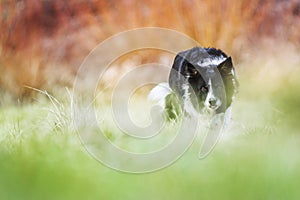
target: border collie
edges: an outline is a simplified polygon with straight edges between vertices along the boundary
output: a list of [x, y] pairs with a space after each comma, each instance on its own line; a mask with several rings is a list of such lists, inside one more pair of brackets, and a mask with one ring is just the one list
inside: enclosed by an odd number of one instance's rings
[[190, 115], [196, 115], [205, 113], [209, 113], [213, 115], [226, 112], [231, 110], [231, 104], [238, 87], [238, 82], [236, 78], [235, 71], [233, 66], [231, 57], [228, 57], [223, 51], [213, 48], [206, 48], [194, 47], [194, 48], [178, 53], [174, 61], [169, 77], [169, 83], [161, 83], [152, 89], [149, 95], [149, 99], [153, 101], [157, 101], [161, 108], [165, 111], [167, 119], [172, 120], [176, 120], [181, 114]]

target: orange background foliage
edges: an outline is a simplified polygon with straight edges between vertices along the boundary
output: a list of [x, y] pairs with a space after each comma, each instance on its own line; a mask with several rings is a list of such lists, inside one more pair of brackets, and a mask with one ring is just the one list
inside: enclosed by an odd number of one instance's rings
[[150, 0], [146, 1], [132, 0], [114, 0], [108, 1], [94, 0], [1, 0], [0, 7], [0, 88], [18, 96], [23, 96], [27, 94], [24, 85], [40, 88], [49, 88], [53, 83], [64, 86], [69, 85], [84, 57], [101, 41], [119, 32], [134, 28], [153, 26], [168, 28], [176, 30], [186, 34], [199, 42], [202, 46], [219, 48], [238, 59], [243, 56], [241, 52], [248, 52], [252, 50], [264, 48], [262, 41], [266, 38], [270, 39], [275, 43], [293, 43], [299, 50], [300, 38], [300, 2], [296, 0], [221, 0], [217, 1], [205, 0]]

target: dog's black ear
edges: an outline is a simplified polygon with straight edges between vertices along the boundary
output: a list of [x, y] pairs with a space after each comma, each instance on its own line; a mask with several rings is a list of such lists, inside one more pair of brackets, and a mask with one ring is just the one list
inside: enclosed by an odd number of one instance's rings
[[186, 63], [186, 60], [184, 55], [179, 54], [177, 55], [176, 56], [174, 60], [174, 62], [172, 66], [172, 69], [177, 71], [181, 72], [182, 70], [183, 65]]
[[227, 59], [220, 64], [218, 65], [218, 69], [221, 74], [223, 79], [226, 92], [226, 109], [231, 105], [233, 98], [238, 89], [239, 85], [235, 75], [235, 71], [233, 66], [231, 57], [228, 57]]
[[186, 55], [182, 53], [180, 53], [175, 57], [174, 61], [169, 77], [169, 84], [172, 90], [173, 90], [179, 93], [179, 94], [183, 93], [182, 89], [182, 85], [185, 81], [183, 76], [182, 74], [186, 65], [187, 65]]
[[218, 68], [221, 74], [226, 75], [232, 75], [232, 70], [233, 66], [231, 57], [228, 57], [227, 59], [218, 65]]

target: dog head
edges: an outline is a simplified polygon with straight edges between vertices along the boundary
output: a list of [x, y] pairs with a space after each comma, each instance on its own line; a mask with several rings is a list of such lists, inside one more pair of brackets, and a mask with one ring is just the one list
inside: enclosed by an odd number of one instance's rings
[[[206, 48], [194, 47], [194, 48], [179, 53], [175, 58], [169, 78], [169, 84], [172, 90], [174, 90], [179, 96], [183, 97], [184, 102], [188, 97], [196, 110], [200, 111], [206, 109], [218, 112], [216, 113], [224, 112], [231, 104], [233, 98], [238, 86], [231, 57], [228, 57], [223, 51], [212, 48]], [[190, 98], [194, 96], [197, 98]]]

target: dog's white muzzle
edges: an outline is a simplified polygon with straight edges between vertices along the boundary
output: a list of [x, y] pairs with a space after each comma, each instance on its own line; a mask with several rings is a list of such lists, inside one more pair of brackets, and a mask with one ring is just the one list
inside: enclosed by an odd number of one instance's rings
[[209, 84], [209, 89], [206, 99], [204, 103], [205, 107], [212, 110], [216, 110], [220, 107], [222, 103], [220, 99], [215, 95], [214, 90], [212, 86], [211, 79], [209, 79], [208, 86]]

